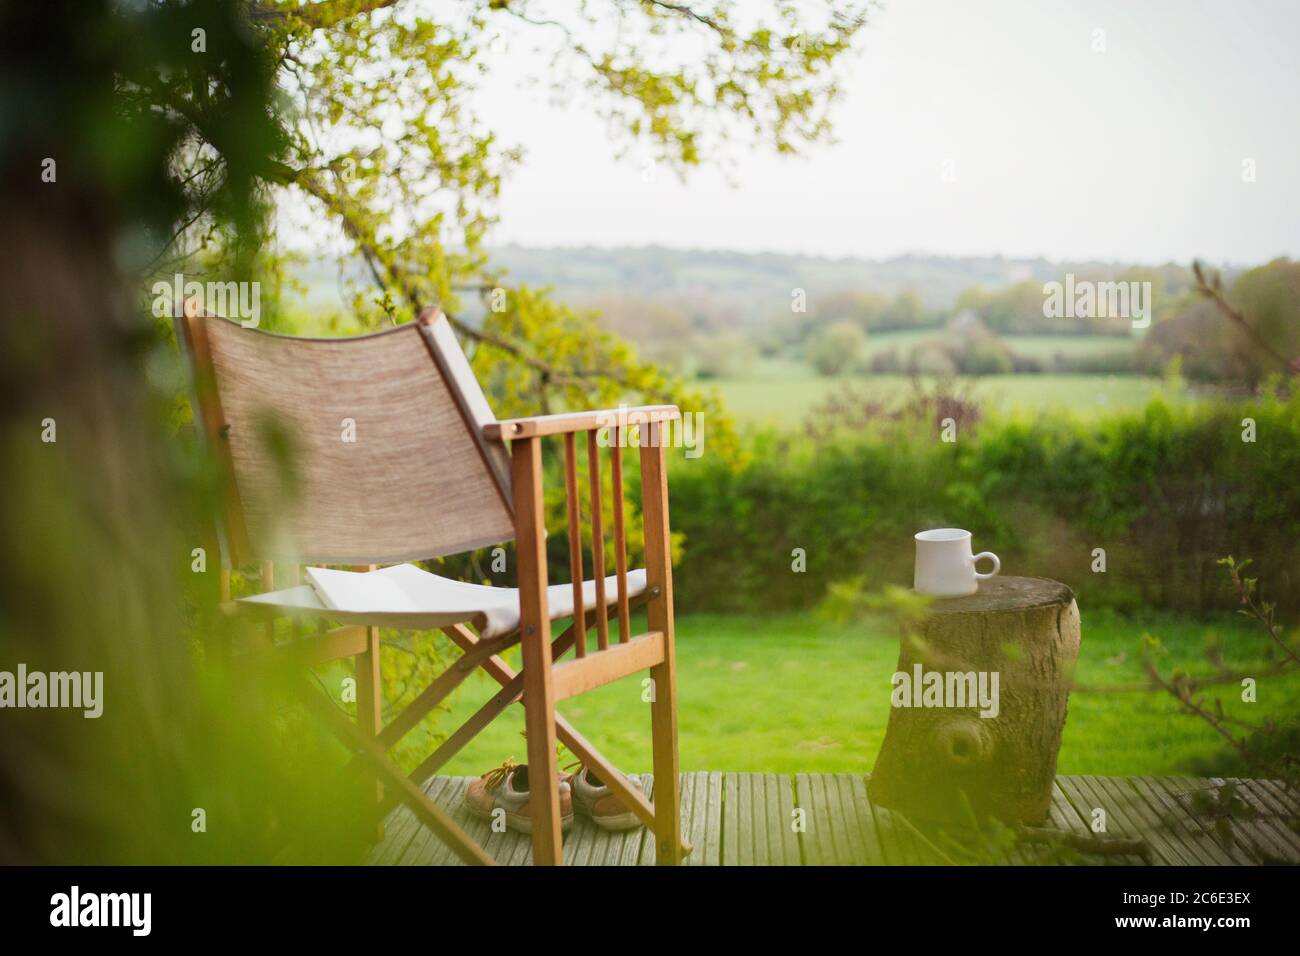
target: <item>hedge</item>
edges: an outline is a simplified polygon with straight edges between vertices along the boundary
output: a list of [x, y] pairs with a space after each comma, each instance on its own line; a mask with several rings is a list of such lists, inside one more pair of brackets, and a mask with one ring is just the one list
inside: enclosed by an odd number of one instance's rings
[[[1254, 558], [1266, 597], [1289, 611], [1300, 607], [1300, 397], [1233, 403], [1150, 403], [1146, 408], [1084, 421], [1058, 414], [987, 420], [953, 442], [941, 441], [939, 428], [928, 421], [891, 422], [832, 440], [766, 434], [753, 438], [740, 463], [710, 456], [674, 462], [671, 474], [671, 514], [674, 530], [684, 533], [684, 553], [675, 575], [676, 603], [680, 611], [807, 608], [822, 600], [831, 581], [864, 575], [869, 586], [911, 582], [912, 533], [925, 527], [954, 526], [971, 529], [977, 549], [998, 552], [1006, 574], [1049, 576], [1075, 588], [1081, 607], [1158, 608], [1205, 611], [1232, 606], [1232, 596], [1215, 561], [1226, 554]], [[1254, 420], [1254, 441], [1243, 440], [1245, 418]], [[795, 548], [804, 550], [807, 570], [797, 572]]]

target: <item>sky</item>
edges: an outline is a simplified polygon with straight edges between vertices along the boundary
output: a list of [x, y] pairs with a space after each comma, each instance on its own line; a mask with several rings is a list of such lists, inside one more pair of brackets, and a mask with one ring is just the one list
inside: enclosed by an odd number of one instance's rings
[[490, 241], [540, 246], [647, 245], [879, 258], [914, 253], [1187, 263], [1193, 258], [1244, 265], [1300, 254], [1300, 66], [1293, 44], [1300, 33], [1300, 2], [1291, 0], [887, 0], [861, 35], [834, 118], [838, 141], [789, 160], [743, 147], [731, 153], [729, 177], [714, 168], [699, 168], [684, 183], [668, 171], [646, 180], [637, 155], [617, 159], [605, 128], [580, 96], [560, 103], [527, 79], [538, 65], [520, 52], [492, 76], [481, 103], [483, 114], [526, 155], [502, 188], [501, 221]]

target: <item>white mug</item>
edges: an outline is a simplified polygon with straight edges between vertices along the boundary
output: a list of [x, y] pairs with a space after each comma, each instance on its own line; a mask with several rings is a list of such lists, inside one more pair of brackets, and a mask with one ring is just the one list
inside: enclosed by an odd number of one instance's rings
[[[914, 588], [917, 593], [944, 598], [967, 596], [977, 593], [979, 581], [991, 578], [1000, 572], [1000, 561], [996, 554], [986, 551], [972, 556], [971, 533], [963, 529], [942, 528], [920, 532], [915, 535], [916, 547]], [[985, 557], [993, 562], [992, 570], [986, 573], [976, 572], [975, 564]]]

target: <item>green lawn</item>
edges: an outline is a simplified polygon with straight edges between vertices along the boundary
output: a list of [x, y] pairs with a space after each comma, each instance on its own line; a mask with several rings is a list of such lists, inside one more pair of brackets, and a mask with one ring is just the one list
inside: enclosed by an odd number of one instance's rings
[[[869, 771], [881, 744], [889, 712], [890, 677], [896, 666], [897, 642], [886, 622], [871, 627], [832, 625], [799, 613], [754, 617], [691, 615], [678, 620], [679, 721], [681, 762], [685, 770], [793, 771]], [[1073, 693], [1059, 763], [1059, 772], [1082, 774], [1170, 774], [1202, 772], [1223, 753], [1212, 731], [1193, 717], [1180, 715], [1170, 697], [1153, 693], [1095, 694]], [[1085, 612], [1079, 681], [1088, 685], [1130, 683], [1141, 679], [1135, 654], [1144, 629], [1159, 636], [1180, 661], [1198, 661], [1208, 631], [1225, 635], [1229, 665], [1247, 667], [1257, 663], [1264, 642], [1244, 621], [1229, 617], [1206, 624], [1164, 615], [1141, 623]], [[564, 704], [559, 709], [614, 761], [631, 771], [649, 769], [649, 715], [638, 680], [629, 678]], [[509, 757], [524, 761], [523, 710], [517, 706], [493, 724], [449, 765], [445, 773], [479, 774]], [[1217, 688], [1229, 712], [1256, 718], [1276, 711], [1300, 692], [1300, 677], [1260, 681], [1258, 704], [1241, 704], [1235, 686]], [[467, 718], [496, 688], [484, 675], [475, 675], [458, 693], [439, 726], [449, 729]]]
[[[825, 378], [784, 364], [779, 368], [764, 367], [763, 372], [706, 383], [717, 387], [730, 412], [743, 425], [796, 426], [832, 393], [850, 382], [885, 401], [903, 397], [911, 390], [908, 377], [895, 374], [862, 376], [854, 378]], [[1140, 407], [1165, 386], [1160, 379], [1135, 376], [1064, 374], [1027, 374], [991, 376], [962, 380], [962, 387], [972, 386], [974, 396], [994, 409], [1009, 411], [1060, 407], [1085, 416], [1119, 408]]]
[[1059, 353], [1075, 358], [1131, 351], [1137, 348], [1138, 340], [1129, 336], [1003, 335], [1002, 339], [1014, 352], [1024, 356], [1049, 360]]
[[[1132, 350], [1137, 347], [1138, 340], [1130, 336], [1009, 335], [998, 336], [1014, 353], [1049, 360], [1059, 352], [1075, 358]], [[903, 330], [869, 333], [866, 340], [865, 354], [869, 356], [895, 349], [903, 357], [915, 346], [928, 339], [943, 339], [943, 330], [928, 328], [916, 330]]]

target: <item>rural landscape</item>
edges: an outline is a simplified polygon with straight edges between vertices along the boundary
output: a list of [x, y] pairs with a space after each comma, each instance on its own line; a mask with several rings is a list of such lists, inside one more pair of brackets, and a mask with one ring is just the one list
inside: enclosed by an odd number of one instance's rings
[[[727, 890], [726, 867], [900, 866], [867, 889], [928, 926], [936, 896], [956, 900], [951, 924], [986, 926], [1007, 904], [1055, 920], [1065, 898], [1080, 927], [1238, 928], [1268, 921], [1287, 894], [1247, 905], [1272, 869], [1300, 858], [1300, 150], [1294, 4], [1107, 0], [591, 0], [55, 0], [0, 5], [0, 449], [7, 488], [0, 502], [0, 863], [18, 866], [20, 921], [151, 934], [148, 900], [158, 894], [159, 936], [207, 925], [234, 881], [267, 926], [343, 887], [353, 912], [426, 912], [431, 898], [497, 887], [549, 907], [533, 870], [464, 884], [443, 865], [626, 867], [592, 884], [653, 901], [655, 939], [677, 924], [672, 866], [720, 867], [693, 891]], [[1168, 894], [1147, 905], [1108, 866], [1169, 866]], [[835, 905], [811, 874], [788, 897]], [[989, 878], [919, 869], [929, 865], [989, 867]], [[318, 919], [300, 933], [346, 939]], [[1242, 866], [1210, 880], [1192, 868]]]
[[[673, 462], [674, 526], [682, 537], [678, 588], [680, 664], [699, 700], [683, 717], [686, 769], [707, 770], [731, 753], [745, 753], [743, 771], [869, 770], [884, 735], [889, 701], [853, 692], [855, 687], [887, 685], [896, 661], [897, 626], [887, 609], [838, 613], [846, 586], [864, 594], [907, 580], [906, 542], [913, 525], [950, 523], [990, 533], [1023, 570], [1069, 581], [1085, 602], [1086, 636], [1059, 765], [1061, 773], [1235, 775], [1249, 770], [1241, 752], [1195, 720], [1146, 674], [1153, 640], [1167, 666], [1203, 680], [1275, 667], [1278, 647], [1239, 614], [1231, 576], [1215, 562], [1230, 555], [1256, 558], [1272, 602], [1281, 602], [1286, 641], [1298, 639], [1294, 537], [1300, 499], [1287, 475], [1300, 468], [1300, 417], [1288, 367], [1269, 354], [1300, 355], [1300, 265], [1285, 260], [1221, 272], [1228, 302], [1248, 313], [1268, 344], [1258, 345], [1198, 290], [1192, 264], [1136, 265], [907, 256], [882, 262], [688, 250], [504, 247], [493, 256], [512, 281], [550, 291], [712, 401], [698, 454], [677, 452]], [[1124, 315], [1089, 320], [1045, 315], [1045, 286], [1070, 274], [1100, 282], [1152, 284], [1149, 328]], [[614, 730], [613, 753], [633, 759], [647, 744], [637, 698], [610, 686], [574, 705], [572, 713]], [[328, 266], [300, 273], [299, 321], [305, 329], [339, 303], [336, 273]], [[1292, 673], [1277, 680], [1267, 702], [1224, 701], [1227, 714], [1289, 725], [1300, 682]], [[468, 773], [498, 753], [517, 750], [517, 728], [500, 721], [457, 757], [451, 768]], [[816, 704], [793, 720], [779, 701], [792, 690]], [[950, 449], [939, 439], [940, 421], [955, 414], [960, 436]], [[1249, 415], [1270, 438], [1243, 444], [1241, 420]], [[476, 695], [450, 703], [452, 725], [474, 712]], [[795, 548], [807, 554], [807, 571], [793, 571]], [[490, 310], [487, 299], [468, 303], [468, 315]], [[1290, 746], [1281, 730], [1265, 749]]]

